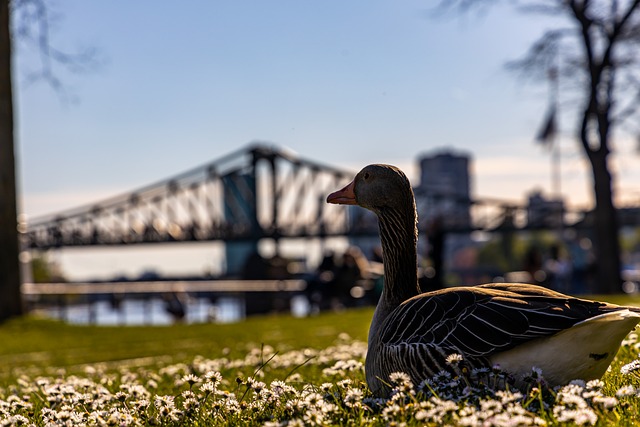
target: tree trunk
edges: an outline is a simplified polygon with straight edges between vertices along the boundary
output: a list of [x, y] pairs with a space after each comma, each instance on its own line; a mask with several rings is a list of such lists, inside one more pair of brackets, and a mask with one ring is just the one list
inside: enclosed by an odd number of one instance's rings
[[23, 310], [20, 288], [19, 244], [17, 227], [16, 178], [14, 144], [11, 62], [10, 11], [9, 0], [0, 0], [0, 320], [2, 320], [22, 314]]
[[599, 294], [606, 294], [617, 293], [621, 291], [620, 255], [617, 214], [613, 202], [612, 178], [607, 166], [607, 153], [603, 150], [588, 152], [588, 157], [591, 163], [593, 172], [595, 201], [594, 216], [595, 247], [596, 265], [596, 281], [593, 291]]

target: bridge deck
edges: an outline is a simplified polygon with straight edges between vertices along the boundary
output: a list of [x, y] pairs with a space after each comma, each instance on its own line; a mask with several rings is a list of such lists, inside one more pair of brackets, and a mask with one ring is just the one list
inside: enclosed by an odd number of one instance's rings
[[51, 295], [97, 295], [128, 294], [159, 294], [179, 292], [192, 293], [204, 292], [219, 293], [285, 292], [297, 292], [306, 289], [306, 282], [302, 280], [210, 280], [206, 281], [168, 281], [89, 283], [26, 283], [22, 285], [22, 293], [28, 296]]

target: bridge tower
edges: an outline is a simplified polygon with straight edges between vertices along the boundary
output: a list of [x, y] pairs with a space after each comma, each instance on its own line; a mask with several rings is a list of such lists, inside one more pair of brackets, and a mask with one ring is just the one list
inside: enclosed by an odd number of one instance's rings
[[[232, 225], [240, 235], [246, 236], [242, 239], [233, 240], [225, 242], [226, 275], [239, 276], [247, 260], [258, 252], [259, 241], [263, 238], [270, 237], [275, 241], [276, 253], [278, 252], [278, 234], [277, 230], [278, 218], [278, 192], [276, 188], [277, 172], [276, 154], [273, 149], [261, 146], [255, 146], [250, 149], [250, 160], [247, 168], [232, 171], [222, 177], [224, 206], [223, 213], [225, 222]], [[259, 191], [269, 194], [273, 197], [273, 202], [270, 207], [269, 224], [261, 224], [259, 218]]]

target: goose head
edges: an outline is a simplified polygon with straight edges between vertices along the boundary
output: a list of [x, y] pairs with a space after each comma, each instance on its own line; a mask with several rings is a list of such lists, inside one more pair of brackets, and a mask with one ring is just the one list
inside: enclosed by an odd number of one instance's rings
[[372, 164], [362, 169], [349, 184], [342, 189], [330, 194], [327, 198], [327, 203], [350, 205], [358, 205], [372, 211], [380, 216], [386, 210], [399, 208], [414, 209], [415, 204], [410, 183], [406, 176], [401, 170], [394, 166], [382, 164]]
[[419, 293], [416, 264], [417, 219], [414, 195], [409, 181], [404, 173], [394, 165], [374, 164], [364, 167], [347, 186], [327, 196], [327, 203], [349, 205], [358, 205], [372, 211], [377, 215], [383, 256], [385, 284], [377, 317], [385, 317], [395, 306]]

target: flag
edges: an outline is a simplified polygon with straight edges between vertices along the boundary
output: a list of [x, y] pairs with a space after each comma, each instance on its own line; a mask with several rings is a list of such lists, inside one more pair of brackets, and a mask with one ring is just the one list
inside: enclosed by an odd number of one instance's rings
[[546, 117], [543, 125], [539, 131], [536, 137], [536, 141], [544, 145], [550, 145], [557, 131], [556, 122], [556, 107], [552, 106], [549, 110]]

